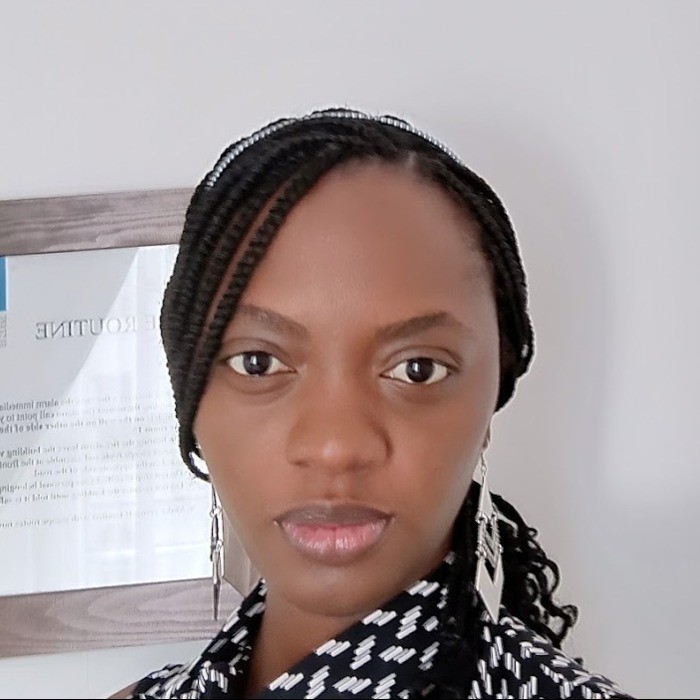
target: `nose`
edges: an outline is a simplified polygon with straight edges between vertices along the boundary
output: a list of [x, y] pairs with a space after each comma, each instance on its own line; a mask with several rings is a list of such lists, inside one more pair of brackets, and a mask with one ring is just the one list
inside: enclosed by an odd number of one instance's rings
[[288, 436], [287, 455], [290, 464], [333, 475], [363, 471], [382, 465], [388, 458], [391, 450], [389, 436], [383, 424], [381, 413], [377, 400], [369, 395], [354, 377], [348, 377], [342, 380], [331, 382], [311, 382], [297, 398], [294, 419]]

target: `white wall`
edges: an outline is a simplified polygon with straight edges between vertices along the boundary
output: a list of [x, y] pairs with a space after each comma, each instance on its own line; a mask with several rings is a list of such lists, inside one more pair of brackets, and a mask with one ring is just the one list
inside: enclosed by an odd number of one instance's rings
[[[47, 2], [6, 0], [0, 4], [0, 199], [194, 185], [229, 141], [274, 117], [338, 103], [403, 114], [448, 143], [490, 182], [503, 198], [516, 224], [530, 280], [537, 345], [536, 359], [513, 404], [496, 420], [490, 457], [492, 482], [520, 506], [564, 571], [563, 597], [580, 603], [582, 619], [569, 648], [640, 697], [694, 697], [699, 613], [692, 596], [700, 582], [697, 553], [700, 434], [698, 428], [700, 301], [697, 189], [700, 182], [700, 104], [698, 93], [700, 3], [691, 1], [534, 2], [265, 2]], [[199, 644], [0, 660], [1, 697], [100, 697], [135, 679], [159, 663], [188, 658]]]

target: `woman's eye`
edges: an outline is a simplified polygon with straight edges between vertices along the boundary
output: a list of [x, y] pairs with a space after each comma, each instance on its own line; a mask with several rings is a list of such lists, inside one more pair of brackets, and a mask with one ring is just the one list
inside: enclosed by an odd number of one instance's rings
[[389, 378], [412, 384], [430, 384], [443, 380], [449, 373], [449, 369], [443, 364], [430, 358], [420, 357], [403, 361], [391, 369], [385, 376]]
[[261, 351], [251, 351], [236, 354], [227, 359], [226, 362], [235, 372], [241, 375], [254, 377], [267, 376], [292, 371], [275, 357], [269, 353]]

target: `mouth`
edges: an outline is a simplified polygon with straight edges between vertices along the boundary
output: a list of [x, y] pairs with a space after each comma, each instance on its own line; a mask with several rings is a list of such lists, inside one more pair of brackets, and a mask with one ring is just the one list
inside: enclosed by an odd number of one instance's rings
[[363, 556], [378, 543], [392, 519], [391, 514], [366, 506], [343, 503], [317, 503], [288, 511], [274, 520], [289, 543], [304, 556], [328, 564], [346, 564]]

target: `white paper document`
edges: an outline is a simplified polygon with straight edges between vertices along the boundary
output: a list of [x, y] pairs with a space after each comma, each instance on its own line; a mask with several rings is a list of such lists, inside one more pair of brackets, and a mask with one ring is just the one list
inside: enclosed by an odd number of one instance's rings
[[0, 562], [0, 596], [198, 578], [209, 575], [208, 551], [210, 487], [192, 476], [179, 457], [172, 394], [158, 328], [160, 302], [177, 253], [175, 245], [0, 257]]

